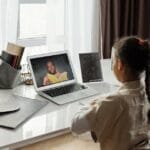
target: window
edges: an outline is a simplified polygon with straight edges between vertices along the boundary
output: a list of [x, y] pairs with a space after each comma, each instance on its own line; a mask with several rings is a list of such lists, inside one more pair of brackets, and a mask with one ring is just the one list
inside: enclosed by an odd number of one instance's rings
[[44, 4], [40, 4], [36, 3], [34, 4], [20, 4], [19, 24], [19, 39], [25, 38], [29, 38], [44, 37], [47, 35], [47, 29], [46, 31], [47, 26], [46, 11], [46, 5]]
[[18, 28], [18, 35], [17, 39], [18, 43], [22, 44], [26, 46], [32, 46], [43, 45], [46, 43], [47, 31], [47, 13], [46, 4], [46, 0], [20, 0], [19, 3]]
[[[39, 53], [44, 53], [48, 51], [48, 47], [51, 50], [51, 49], [56, 50], [56, 49], [60, 50], [60, 49], [64, 48], [65, 38], [65, 12], [66, 0], [47, 0], [49, 1], [43, 0], [19, 0], [19, 9], [18, 20], [17, 39], [17, 43], [25, 46], [26, 47], [22, 62], [22, 64], [27, 62], [26, 61], [26, 57], [30, 55], [33, 55]], [[47, 39], [48, 35], [50, 40], [49, 39], [47, 43]], [[48, 42], [48, 46], [47, 45]]]
[[49, 1], [43, 0], [20, 0], [19, 6], [18, 31], [18, 38], [17, 36], [18, 43], [22, 44], [26, 46], [32, 46], [42, 45], [46, 43], [46, 41], [48, 33], [49, 33], [50, 37], [50, 41], [51, 45], [56, 45], [54, 44], [60, 43], [57, 45], [61, 45], [65, 40], [65, 19], [66, 4], [66, 0], [47, 0]]

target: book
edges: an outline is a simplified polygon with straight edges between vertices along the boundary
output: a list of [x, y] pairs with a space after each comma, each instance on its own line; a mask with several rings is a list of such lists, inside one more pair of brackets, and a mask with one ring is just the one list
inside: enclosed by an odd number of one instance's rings
[[6, 52], [10, 54], [18, 56], [17, 57], [15, 64], [16, 63], [15, 67], [16, 65], [17, 69], [20, 65], [20, 64], [23, 54], [25, 47], [12, 43], [8, 42]]

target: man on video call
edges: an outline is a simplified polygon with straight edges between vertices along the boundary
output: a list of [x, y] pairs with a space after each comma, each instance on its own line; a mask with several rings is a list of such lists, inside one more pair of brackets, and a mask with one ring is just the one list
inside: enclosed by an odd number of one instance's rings
[[43, 85], [46, 86], [47, 85], [56, 83], [68, 80], [67, 72], [62, 72], [62, 73], [57, 70], [55, 65], [53, 61], [52, 60], [48, 60], [48, 62], [46, 64], [48, 73], [47, 73], [43, 79]]

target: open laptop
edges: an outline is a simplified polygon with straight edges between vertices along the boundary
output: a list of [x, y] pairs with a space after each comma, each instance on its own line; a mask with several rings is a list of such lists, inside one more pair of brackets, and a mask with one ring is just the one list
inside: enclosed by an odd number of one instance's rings
[[94, 90], [94, 89], [78, 83], [77, 80], [70, 58], [67, 51], [61, 51], [57, 52], [51, 52], [51, 53], [33, 56], [28, 57], [29, 67], [30, 65], [31, 73], [33, 78], [33, 82], [37, 93], [46, 98], [56, 103], [57, 104], [63, 104], [75, 101], [84, 98], [92, 96], [98, 94], [98, 91]]

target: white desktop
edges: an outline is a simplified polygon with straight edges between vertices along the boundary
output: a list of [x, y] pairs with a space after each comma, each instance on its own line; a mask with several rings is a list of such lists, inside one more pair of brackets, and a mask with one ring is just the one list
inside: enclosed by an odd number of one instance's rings
[[[77, 102], [67, 104], [60, 106], [55, 104], [51, 102], [32, 117], [27, 121], [16, 129], [12, 130], [4, 128], [0, 128], [0, 149], [4, 150], [6, 149], [8, 150], [17, 148], [33, 143], [40, 141], [70, 132], [70, 126], [72, 118], [81, 105], [80, 106], [79, 101], [75, 101]], [[29, 86], [21, 85], [12, 90], [5, 90], [6, 94], [8, 94], [12, 92], [17, 95], [30, 98], [37, 100], [48, 101], [44, 98], [43, 98], [37, 94], [33, 87], [34, 86]], [[102, 66], [104, 81], [107, 81], [111, 83], [116, 84], [115, 80], [112, 74], [111, 69], [110, 60], [103, 60], [102, 62]], [[99, 83], [90, 83], [89, 85], [91, 86], [100, 92], [100, 91], [105, 90], [105, 87], [103, 87], [99, 86]], [[92, 96], [94, 97], [87, 98], [80, 100], [84, 103], [88, 103], [88, 102], [93, 100], [98, 96]], [[110, 92], [115, 90], [114, 86], [110, 86], [109, 92]], [[0, 90], [0, 97], [4, 96], [3, 91], [4, 90]], [[108, 91], [107, 89], [106, 94]]]

